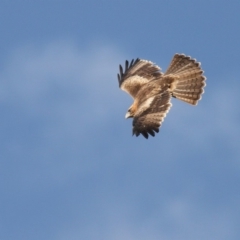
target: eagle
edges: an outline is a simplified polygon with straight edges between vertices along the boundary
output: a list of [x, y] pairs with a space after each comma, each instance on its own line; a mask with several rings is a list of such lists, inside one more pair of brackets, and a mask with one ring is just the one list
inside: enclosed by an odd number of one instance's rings
[[154, 137], [156, 132], [157, 134], [163, 121], [170, 109], [172, 105], [170, 101], [172, 97], [183, 101], [192, 105], [197, 105], [198, 101], [200, 100], [206, 85], [206, 78], [200, 64], [197, 60], [183, 54], [175, 54], [168, 68], [165, 73], [161, 73], [161, 68], [156, 65], [153, 62], [137, 58], [129, 63], [126, 59], [125, 66], [125, 71], [121, 65], [119, 67], [120, 72], [118, 76], [119, 87], [133, 97], [133, 103], [127, 111], [125, 118], [133, 118], [133, 123], [132, 134], [138, 136], [142, 134], [147, 140], [150, 135]]

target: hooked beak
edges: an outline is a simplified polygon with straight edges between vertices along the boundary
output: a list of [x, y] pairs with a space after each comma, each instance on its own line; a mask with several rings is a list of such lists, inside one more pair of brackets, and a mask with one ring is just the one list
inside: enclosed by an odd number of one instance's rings
[[130, 113], [131, 112], [127, 112], [125, 116], [125, 119], [130, 118], [132, 117]]

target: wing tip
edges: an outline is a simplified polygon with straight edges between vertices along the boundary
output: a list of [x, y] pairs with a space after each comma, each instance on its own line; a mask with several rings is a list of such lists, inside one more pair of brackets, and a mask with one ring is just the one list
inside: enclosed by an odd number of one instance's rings
[[123, 68], [121, 64], [119, 66], [119, 70], [120, 74], [118, 74], [118, 78], [119, 86], [120, 87], [128, 70], [133, 66], [140, 61], [140, 58], [136, 58], [135, 61], [133, 58], [130, 63], [130, 65], [128, 60], [125, 61], [125, 70], [123, 70]]
[[133, 127], [132, 136], [136, 135], [137, 138], [140, 134], [145, 138], [148, 139], [150, 135], [153, 137], [155, 137], [155, 133], [158, 133], [159, 131], [159, 126], [158, 128], [156, 127], [154, 128], [142, 131], [138, 131], [134, 128]]

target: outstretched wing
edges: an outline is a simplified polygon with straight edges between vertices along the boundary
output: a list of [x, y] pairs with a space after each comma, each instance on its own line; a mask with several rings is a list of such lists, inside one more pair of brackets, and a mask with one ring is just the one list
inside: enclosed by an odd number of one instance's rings
[[128, 93], [134, 98], [141, 87], [143, 85], [148, 82], [152, 80], [158, 79], [162, 76], [161, 69], [156, 65], [149, 61], [143, 60], [142, 60], [138, 58], [135, 60], [133, 59], [130, 63], [130, 65], [128, 61], [125, 62], [125, 71], [123, 71], [123, 69], [121, 65], [119, 66], [120, 72], [118, 75], [119, 86], [120, 88]]
[[155, 132], [159, 132], [159, 128], [171, 107], [173, 105], [170, 103], [171, 93], [168, 91], [164, 91], [164, 92], [154, 97], [150, 105], [147, 109], [142, 112], [141, 113], [141, 109], [139, 109], [140, 114], [138, 114], [134, 117], [133, 122], [133, 135], [139, 136], [139, 134], [141, 134], [146, 138], [148, 138], [148, 134], [155, 136]]

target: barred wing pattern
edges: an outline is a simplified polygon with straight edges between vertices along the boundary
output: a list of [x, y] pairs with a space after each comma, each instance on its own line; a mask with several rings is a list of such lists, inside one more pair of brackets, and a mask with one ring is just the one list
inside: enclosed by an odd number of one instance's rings
[[118, 78], [119, 86], [120, 88], [128, 93], [134, 98], [142, 86], [149, 81], [158, 79], [162, 76], [161, 69], [157, 66], [152, 63], [152, 62], [144, 60], [138, 58], [135, 60], [133, 59], [130, 63], [130, 65], [128, 61], [125, 62], [125, 71], [123, 71], [123, 69], [121, 65], [119, 66], [120, 74], [118, 74]]
[[163, 92], [160, 94], [155, 96], [149, 108], [148, 108], [143, 112], [139, 114], [136, 114], [136, 115], [133, 120], [133, 135], [139, 136], [139, 134], [141, 134], [146, 138], [148, 138], [148, 134], [155, 136], [155, 132], [157, 133], [159, 132], [159, 128], [171, 107], [173, 105], [170, 103], [171, 93], [165, 90], [167, 89], [163, 89]]
[[119, 87], [131, 95], [134, 99], [133, 105], [128, 110], [126, 117], [133, 117], [133, 135], [139, 136], [141, 133], [146, 139], [150, 135], [155, 136], [155, 132], [159, 132], [159, 128], [171, 107], [170, 98], [174, 97], [190, 104], [196, 105], [204, 92], [204, 88], [206, 85], [206, 78], [203, 74], [203, 70], [201, 68], [201, 64], [194, 59], [183, 54], [175, 54], [165, 74], [162, 73], [160, 68], [149, 61], [137, 59], [130, 62], [126, 61], [125, 66], [125, 72], [120, 64], [120, 74], [118, 74]]

